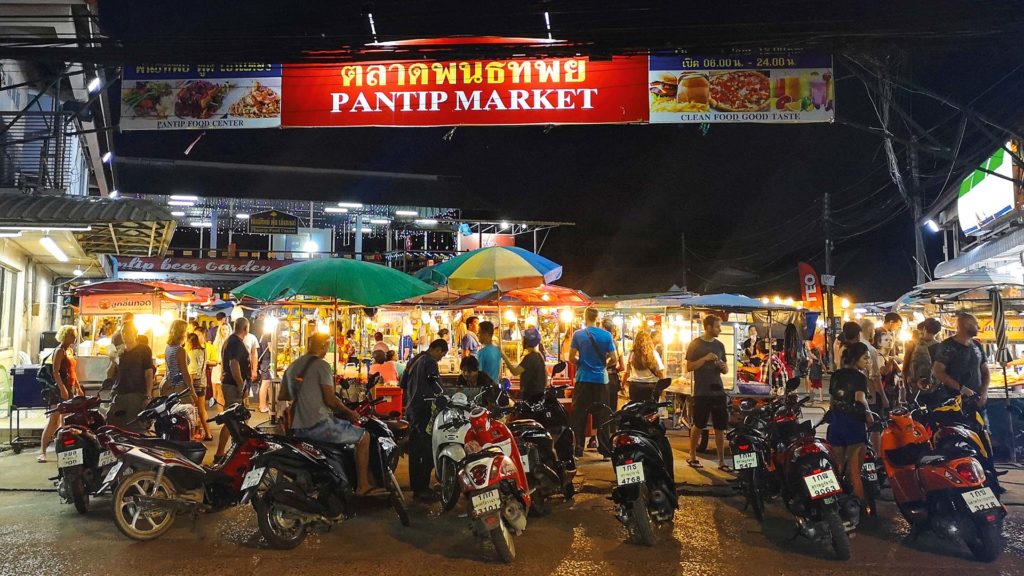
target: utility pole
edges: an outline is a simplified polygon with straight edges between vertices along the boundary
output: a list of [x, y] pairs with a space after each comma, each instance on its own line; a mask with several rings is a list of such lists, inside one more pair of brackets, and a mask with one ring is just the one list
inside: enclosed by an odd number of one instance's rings
[[[826, 301], [825, 349], [823, 357], [825, 365], [829, 366], [829, 359], [831, 356], [832, 345], [833, 319], [833, 282], [829, 282], [826, 286]], [[826, 192], [824, 196], [823, 205], [823, 218], [825, 238], [825, 275], [832, 276], [832, 249], [833, 245], [831, 235], [830, 212], [830, 193]]]
[[926, 270], [924, 266], [929, 266], [925, 250], [923, 234], [923, 228], [920, 223], [922, 211], [922, 195], [918, 170], [918, 153], [916, 147], [910, 147], [908, 151], [908, 157], [911, 180], [913, 187], [910, 194], [915, 244], [916, 267], [915, 265], [917, 284], [919, 285], [929, 281], [928, 275], [931, 270]]
[[681, 247], [682, 268], [681, 266], [682, 273], [682, 289], [684, 292], [687, 291], [686, 262], [686, 250], [685, 231], [680, 234]]

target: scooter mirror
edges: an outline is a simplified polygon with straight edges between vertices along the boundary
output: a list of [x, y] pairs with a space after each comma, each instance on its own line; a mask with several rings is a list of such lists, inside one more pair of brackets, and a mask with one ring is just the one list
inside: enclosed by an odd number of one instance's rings
[[507, 378], [502, 378], [500, 381], [500, 386], [502, 391], [507, 392], [511, 390], [511, 383], [509, 379]]
[[567, 365], [565, 361], [560, 361], [553, 366], [551, 371], [552, 377], [566, 370]]

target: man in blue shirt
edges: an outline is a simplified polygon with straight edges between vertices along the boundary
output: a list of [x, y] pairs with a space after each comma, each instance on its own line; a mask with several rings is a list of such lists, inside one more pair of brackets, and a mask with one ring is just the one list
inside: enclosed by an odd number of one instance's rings
[[479, 323], [479, 336], [481, 347], [477, 353], [480, 371], [485, 373], [495, 382], [499, 382], [500, 371], [502, 359], [499, 347], [493, 344], [494, 328], [493, 322], [487, 321]]
[[[571, 343], [569, 362], [576, 365], [576, 379], [572, 395], [572, 424], [576, 437], [576, 456], [580, 458], [583, 454], [584, 436], [586, 419], [595, 404], [601, 405], [608, 397], [607, 389], [608, 383], [607, 366], [617, 364], [618, 358], [612, 336], [608, 331], [597, 327], [598, 311], [592, 307], [585, 310], [585, 327], [574, 334]], [[600, 412], [603, 417], [601, 422], [608, 417], [604, 414], [607, 410], [602, 408]]]
[[460, 342], [461, 357], [476, 356], [480, 346], [480, 342], [477, 337], [477, 333], [479, 329], [479, 317], [473, 316], [466, 319], [466, 332]]

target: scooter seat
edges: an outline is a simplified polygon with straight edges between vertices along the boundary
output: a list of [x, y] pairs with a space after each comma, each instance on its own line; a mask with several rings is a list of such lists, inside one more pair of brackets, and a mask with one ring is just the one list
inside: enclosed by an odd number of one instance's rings
[[395, 421], [391, 420], [384, 422], [396, 438], [402, 438], [409, 435], [410, 424], [404, 420]]
[[503, 453], [499, 447], [491, 446], [465, 456], [464, 461], [466, 465], [475, 461], [485, 459], [492, 458], [495, 456]]
[[206, 447], [203, 443], [190, 441], [186, 442], [181, 442], [152, 437], [134, 437], [130, 443], [143, 447], [157, 448], [180, 452], [185, 455], [187, 459], [196, 464], [202, 464], [206, 451]]

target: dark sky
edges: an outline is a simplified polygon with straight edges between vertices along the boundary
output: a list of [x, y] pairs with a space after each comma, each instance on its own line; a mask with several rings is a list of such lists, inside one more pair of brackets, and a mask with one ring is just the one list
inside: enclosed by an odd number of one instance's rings
[[[756, 296], [777, 291], [797, 293], [796, 263], [803, 258], [823, 271], [822, 195], [832, 191], [837, 235], [854, 237], [838, 242], [833, 263], [843, 291], [862, 301], [893, 299], [914, 284], [912, 224], [889, 180], [879, 136], [840, 123], [809, 125], [712, 125], [705, 135], [696, 125], [522, 127], [461, 127], [446, 141], [447, 128], [210, 131], [188, 156], [188, 160], [310, 166], [440, 174], [458, 177], [451, 184], [423, 189], [405, 184], [226, 174], [203, 170], [158, 171], [142, 167], [118, 166], [122, 193], [195, 193], [207, 195], [331, 199], [358, 196], [364, 200], [462, 207], [498, 217], [577, 222], [552, 233], [542, 252], [565, 266], [564, 282], [593, 294], [659, 291], [683, 280], [682, 233], [686, 235], [689, 288], [741, 292]], [[935, 38], [908, 46], [901, 76], [1011, 123], [1017, 122], [1022, 81], [1020, 51], [1007, 50], [1004, 37], [963, 42]], [[837, 56], [837, 109], [839, 120], [877, 127], [878, 120], [854, 64]], [[898, 99], [916, 121], [953, 149], [961, 126], [955, 109], [920, 95], [898, 90]], [[135, 132], [116, 136], [118, 155], [180, 159], [196, 133]], [[147, 26], [155, 37], [175, 38], [182, 33], [182, 15], [167, 21], [141, 19], [138, 5], [113, 3], [103, 16], [112, 33]], [[922, 154], [919, 171], [930, 184], [925, 197], [935, 198], [952, 160]], [[965, 131], [958, 162], [995, 146], [972, 128]], [[882, 58], [892, 49], [886, 39], [856, 45], [844, 44], [836, 50]], [[205, 33], [241, 30], [227, 23], [204, 20]], [[929, 237], [930, 265], [941, 253], [935, 238]], [[288, 29], [302, 29], [302, 18], [291, 14]], [[906, 169], [906, 147], [896, 146], [902, 166]], [[609, 32], [596, 25], [594, 33], [611, 42]], [[617, 31], [614, 41], [625, 45], [628, 33]], [[450, 20], [435, 29], [452, 34]], [[638, 46], [645, 36], [641, 28], [633, 33]], [[143, 38], [136, 46], [157, 49]], [[467, 24], [462, 33], [482, 33]], [[908, 134], [912, 128], [904, 123], [897, 128]], [[432, 29], [428, 21], [415, 31]]]

